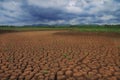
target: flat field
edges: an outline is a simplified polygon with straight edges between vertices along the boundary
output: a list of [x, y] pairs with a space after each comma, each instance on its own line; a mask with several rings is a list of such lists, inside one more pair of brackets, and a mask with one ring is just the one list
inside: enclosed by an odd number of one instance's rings
[[65, 31], [61, 30], [63, 31], [38, 31], [20, 32], [16, 32], [10, 33], [0, 34], [0, 80], [120, 80], [120, 33], [104, 32], [81, 32]]

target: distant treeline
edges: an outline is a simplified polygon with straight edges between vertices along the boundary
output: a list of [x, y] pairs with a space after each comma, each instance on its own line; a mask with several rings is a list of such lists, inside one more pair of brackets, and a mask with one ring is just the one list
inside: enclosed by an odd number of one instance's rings
[[66, 27], [64, 28], [68, 27], [72, 28], [77, 27], [120, 27], [120, 23], [119, 25], [49, 25], [45, 26], [41, 25], [43, 26], [39, 25], [35, 26], [34, 25], [30, 26], [32, 25], [20, 26], [14, 26], [4, 25], [0, 25], [0, 27], [4, 27], [5, 29], [5, 27], [10, 28], [17, 28], [15, 27], [24, 28], [22, 27], [28, 28], [26, 27], [30, 28], [29, 27], [34, 28], [38, 27], [36, 28], [57, 28], [55, 27], [59, 28], [57, 27], [62, 28]]
[[49, 25], [45, 26], [47, 25], [37, 26], [32, 25], [31, 27], [31, 25], [29, 26], [30, 25], [24, 26], [11, 26], [7, 25], [9, 26], [0, 26], [0, 32], [3, 32], [1, 33], [5, 32], [9, 32], [13, 31], [11, 32], [25, 31], [37, 31], [52, 30], [66, 30], [75, 31], [88, 32], [88, 31], [93, 32], [119, 32], [120, 34], [120, 25]]
[[120, 25], [72, 25], [69, 27], [120, 27]]

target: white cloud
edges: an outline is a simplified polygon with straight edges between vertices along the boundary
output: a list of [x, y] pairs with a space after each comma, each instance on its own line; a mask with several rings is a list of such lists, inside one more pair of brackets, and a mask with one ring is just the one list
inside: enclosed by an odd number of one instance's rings
[[104, 21], [113, 19], [117, 18], [112, 15], [103, 15], [101, 18], [101, 20], [105, 20]]
[[65, 24], [67, 22], [64, 20], [60, 20], [52, 21], [54, 20], [49, 21], [48, 20], [44, 21], [39, 21], [34, 23], [37, 24], [46, 24], [50, 25], [61, 24]]
[[6, 15], [8, 15], [10, 17], [19, 17], [22, 13], [21, 14], [22, 10], [20, 6], [21, 4], [21, 3], [14, 1], [7, 1], [6, 3], [6, 1], [1, 4], [3, 5], [1, 5], [4, 10], [0, 10], [0, 13]]
[[68, 6], [67, 4], [65, 8], [67, 12], [72, 13], [78, 13], [82, 12], [82, 9], [80, 7], [76, 6], [77, 2], [77, 0], [72, 0], [68, 2]]
[[29, 5], [34, 5], [39, 7], [48, 8], [58, 8], [66, 6], [66, 5], [69, 0], [27, 0]]
[[[113, 1], [115, 0], [28, 0], [29, 5], [34, 5], [39, 7], [48, 8], [53, 8], [62, 10], [69, 13], [76, 13], [77, 14], [87, 12], [91, 13], [100, 12], [98, 11], [103, 11], [104, 9], [108, 9], [109, 8], [110, 10], [111, 6], [113, 9], [113, 3], [114, 5]], [[87, 10], [86, 12], [86, 7], [87, 8], [90, 8], [88, 9]]]
[[9, 21], [14, 21], [16, 20], [3, 16], [1, 16], [0, 19], [0, 23], [4, 23], [6, 20], [6, 22]]
[[1, 6], [5, 9], [8, 10], [18, 10], [19, 9], [19, 5], [21, 5], [17, 2], [13, 1], [6, 1], [8, 2], [3, 2]]

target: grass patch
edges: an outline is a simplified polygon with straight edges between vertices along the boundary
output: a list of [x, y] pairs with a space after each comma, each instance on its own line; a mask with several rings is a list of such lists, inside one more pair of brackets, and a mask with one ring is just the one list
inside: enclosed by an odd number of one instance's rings
[[63, 54], [64, 58], [67, 58], [69, 56], [67, 54]]
[[37, 26], [39, 27], [33, 26], [24, 26], [20, 27], [14, 26], [15, 27], [4, 26], [0, 26], [0, 30], [4, 30], [19, 31], [45, 31], [48, 30], [46, 31], [57, 30], [68, 30], [73, 31], [88, 32], [119, 32], [120, 34], [120, 25], [106, 25], [108, 26], [104, 25], [77, 25], [79, 26], [75, 25], [77, 26]]
[[42, 74], [43, 73], [44, 74], [48, 74], [49, 71], [47, 70], [43, 70]]
[[64, 58], [69, 59], [67, 60], [71, 60], [72, 59], [68, 56], [70, 55], [64, 54], [63, 53]]

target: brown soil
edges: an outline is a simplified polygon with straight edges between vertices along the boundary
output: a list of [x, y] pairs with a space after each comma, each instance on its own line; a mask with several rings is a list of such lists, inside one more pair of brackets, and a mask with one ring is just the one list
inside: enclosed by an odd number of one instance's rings
[[0, 34], [7, 33], [17, 32], [19, 31], [11, 30], [0, 30]]
[[71, 32], [63, 31], [37, 31], [35, 32], [17, 32], [12, 33], [0, 34], [0, 80], [120, 80], [120, 34], [116, 33], [90, 33], [92, 32], [86, 33]]

